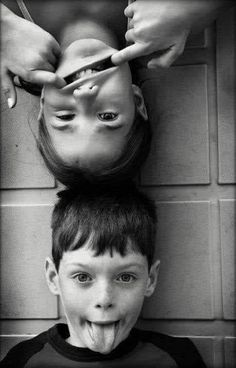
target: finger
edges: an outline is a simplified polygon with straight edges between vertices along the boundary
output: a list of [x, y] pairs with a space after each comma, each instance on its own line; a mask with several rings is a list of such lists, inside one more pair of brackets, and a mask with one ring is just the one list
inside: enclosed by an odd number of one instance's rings
[[143, 44], [135, 43], [123, 49], [112, 55], [111, 60], [113, 64], [118, 65], [135, 58], [146, 55], [148, 53], [144, 45]]
[[62, 88], [63, 87], [67, 84], [65, 80], [57, 75], [58, 74], [55, 74], [55, 78], [52, 84], [56, 87], [58, 88]]
[[19, 72], [18, 74], [25, 80], [29, 82], [32, 82], [31, 78], [32, 78], [33, 73], [36, 71], [45, 71], [54, 73], [55, 72], [55, 68], [49, 61], [49, 60], [44, 59], [46, 60], [41, 60], [41, 62], [37, 64], [36, 64], [35, 68], [34, 68], [27, 70], [22, 70], [21, 75]]
[[59, 60], [59, 59], [61, 55], [61, 50], [59, 45], [55, 39], [52, 45], [51, 51], [48, 56], [48, 60], [54, 68], [54, 70], [56, 66], [57, 67]]
[[134, 43], [135, 41], [134, 34], [134, 30], [135, 29], [131, 28], [128, 30], [127, 31], [125, 35], [125, 38], [127, 42]]
[[56, 57], [56, 59], [57, 57], [58, 59], [61, 54], [61, 49], [59, 44], [54, 38], [54, 41], [52, 47], [52, 51]]
[[57, 65], [57, 61], [58, 59], [56, 55], [52, 52], [51, 51], [48, 55], [47, 53], [47, 60], [50, 65], [50, 71], [52, 66], [54, 71], [55, 69], [55, 65]]
[[133, 17], [134, 13], [134, 6], [133, 4], [135, 3], [132, 3], [126, 7], [124, 11], [125, 16], [131, 18]]
[[131, 29], [134, 28], [134, 22], [133, 18], [129, 18], [129, 28], [127, 29]]
[[53, 58], [51, 54], [51, 58], [50, 60], [48, 59], [43, 61], [43, 63], [42, 63], [37, 66], [37, 70], [44, 70], [52, 72], [55, 72], [55, 70], [57, 66], [58, 61], [59, 59], [54, 56], [53, 55]]
[[57, 87], [60, 88], [67, 84], [66, 83], [63, 79], [56, 74], [48, 71], [42, 70], [34, 70], [36, 71], [32, 71], [30, 81], [32, 83], [41, 85], [48, 84], [52, 84]]
[[6, 72], [4, 72], [4, 74], [2, 76], [2, 88], [5, 95], [6, 95], [7, 101], [9, 108], [13, 108], [16, 105], [17, 99], [16, 89], [13, 82], [13, 76]]
[[[50, 77], [51, 74], [54, 74], [55, 69], [49, 62], [43, 61], [36, 67], [38, 68], [28, 70], [24, 69], [15, 70], [14, 73], [14, 74], [18, 75], [26, 82], [28, 82], [34, 84], [44, 84], [44, 82], [45, 78]], [[40, 82], [42, 76], [43, 83]], [[44, 72], [46, 73], [44, 77]]]

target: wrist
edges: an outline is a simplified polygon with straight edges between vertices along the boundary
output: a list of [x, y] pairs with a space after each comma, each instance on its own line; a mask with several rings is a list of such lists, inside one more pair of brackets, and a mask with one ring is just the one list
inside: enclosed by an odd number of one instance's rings
[[191, 33], [197, 33], [201, 31], [208, 26], [217, 18], [221, 11], [223, 11], [230, 7], [233, 3], [232, 1], [224, 0], [206, 0], [202, 1], [196, 0], [191, 2], [191, 6], [189, 9], [189, 18], [191, 26], [190, 29], [191, 29]]
[[15, 14], [4, 5], [1, 3], [0, 2], [1, 19], [2, 24], [10, 24], [14, 22], [15, 24], [16, 18], [18, 18], [19, 17]]

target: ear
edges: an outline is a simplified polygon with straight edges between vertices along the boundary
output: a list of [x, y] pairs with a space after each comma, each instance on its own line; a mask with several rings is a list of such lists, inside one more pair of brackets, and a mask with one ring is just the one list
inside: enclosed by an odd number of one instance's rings
[[138, 113], [142, 116], [144, 120], [148, 120], [148, 116], [144, 100], [142, 92], [140, 88], [136, 85], [132, 84], [133, 91], [135, 100], [136, 107], [138, 111]]
[[149, 274], [146, 291], [145, 294], [146, 297], [150, 297], [153, 293], [155, 289], [157, 282], [159, 272], [160, 262], [159, 260], [156, 260], [152, 265], [150, 269]]
[[53, 261], [48, 257], [46, 260], [45, 265], [45, 271], [47, 283], [50, 290], [54, 295], [58, 295], [60, 294], [59, 290], [60, 291], [58, 279], [58, 274]]

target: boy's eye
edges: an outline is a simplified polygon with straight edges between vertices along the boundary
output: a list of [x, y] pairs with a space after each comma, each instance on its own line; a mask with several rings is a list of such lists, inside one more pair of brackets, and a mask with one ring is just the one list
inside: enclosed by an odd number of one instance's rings
[[81, 273], [76, 275], [76, 279], [79, 281], [77, 282], [84, 283], [92, 281], [92, 277], [89, 275], [85, 273]]
[[76, 114], [69, 113], [65, 114], [57, 115], [57, 119], [64, 121], [70, 121], [74, 119], [75, 115]]
[[135, 280], [136, 279], [134, 275], [133, 277], [133, 275], [128, 273], [126, 273], [119, 275], [119, 277], [117, 279], [117, 280], [122, 282], [125, 283], [129, 283]]
[[110, 112], [106, 112], [104, 113], [100, 113], [98, 114], [98, 118], [102, 121], [111, 121], [117, 119], [118, 115], [117, 113]]

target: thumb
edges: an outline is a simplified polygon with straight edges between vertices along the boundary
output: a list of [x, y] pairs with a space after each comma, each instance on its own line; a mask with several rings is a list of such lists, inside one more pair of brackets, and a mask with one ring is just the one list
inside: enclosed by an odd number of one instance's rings
[[179, 56], [183, 53], [188, 33], [186, 31], [186, 33], [182, 35], [176, 43], [172, 45], [167, 49], [164, 50], [160, 50], [160, 54], [158, 56], [158, 52], [153, 54], [152, 60], [151, 58], [146, 67], [150, 68], [161, 67], [166, 68], [170, 67]]
[[48, 84], [52, 84], [59, 88], [60, 88], [66, 85], [66, 83], [64, 79], [60, 77], [56, 74], [55, 73], [43, 70], [36, 70], [32, 72], [31, 77], [31, 84], [33, 81], [33, 83], [41, 85]]
[[174, 47], [167, 50], [163, 53], [161, 54], [157, 54], [153, 57], [150, 60], [147, 64], [147, 67], [150, 69], [156, 68], [158, 67], [167, 68], [171, 66], [171, 65], [175, 60], [178, 56], [177, 52], [176, 51], [176, 47], [175, 49]]
[[8, 106], [9, 108], [13, 108], [16, 105], [17, 99], [16, 89], [13, 80], [13, 76], [10, 74], [6, 72], [4, 72], [2, 76], [2, 89], [5, 95], [6, 95]]
[[58, 88], [62, 88], [62, 87], [66, 86], [66, 81], [61, 77], [56, 74], [54, 74], [54, 76], [51, 81], [48, 81], [47, 84], [52, 84], [56, 87]]
[[146, 48], [143, 44], [137, 43], [135, 43], [123, 49], [112, 55], [111, 60], [114, 65], [119, 65], [130, 60], [147, 54]]

